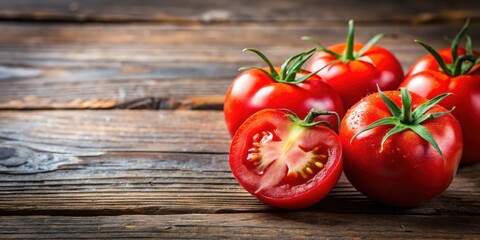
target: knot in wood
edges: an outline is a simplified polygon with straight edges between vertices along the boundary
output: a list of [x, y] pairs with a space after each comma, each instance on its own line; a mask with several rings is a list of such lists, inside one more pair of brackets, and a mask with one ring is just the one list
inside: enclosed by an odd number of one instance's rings
[[79, 159], [73, 156], [62, 154], [52, 153], [34, 150], [28, 148], [17, 146], [0, 146], [0, 173], [7, 174], [31, 174], [58, 170], [62, 166], [69, 164], [74, 164], [79, 163]]
[[17, 151], [13, 148], [4, 147], [0, 147], [0, 161], [8, 159], [13, 156], [16, 152]]

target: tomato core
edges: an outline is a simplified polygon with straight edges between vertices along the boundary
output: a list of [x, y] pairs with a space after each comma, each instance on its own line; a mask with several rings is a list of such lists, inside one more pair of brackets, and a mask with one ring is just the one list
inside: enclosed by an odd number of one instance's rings
[[287, 182], [292, 186], [298, 185], [302, 184], [311, 179], [323, 169], [328, 159], [329, 155], [326, 147], [309, 147], [301, 145], [299, 139], [303, 137], [308, 128], [292, 123], [288, 131], [283, 131], [279, 129], [265, 130], [254, 134], [252, 138], [252, 142], [247, 151], [244, 164], [249, 166], [250, 170], [260, 176], [262, 180], [257, 192], [283, 184]]

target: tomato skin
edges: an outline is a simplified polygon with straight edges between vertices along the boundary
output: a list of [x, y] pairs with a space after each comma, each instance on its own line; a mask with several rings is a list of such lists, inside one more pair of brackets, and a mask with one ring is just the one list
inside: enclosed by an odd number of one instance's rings
[[[377, 83], [382, 90], [396, 90], [404, 77], [402, 66], [392, 53], [385, 49], [377, 46], [373, 46], [368, 50], [358, 59], [345, 62], [341, 61], [334, 63], [317, 73], [321, 78], [331, 86], [340, 96], [343, 102], [345, 109], [347, 109], [364, 97], [371, 93], [377, 92]], [[308, 71], [313, 72], [337, 60], [335, 57], [323, 52], [317, 52], [308, 63], [305, 69]], [[327, 49], [339, 54], [343, 54], [346, 49], [346, 43], [331, 46]], [[365, 44], [354, 44], [354, 51], [359, 51]]]
[[[295, 141], [300, 143], [307, 149], [311, 149], [316, 147], [328, 149], [328, 159], [323, 169], [314, 175], [311, 179], [305, 180], [292, 180], [285, 176], [279, 184], [259, 191], [260, 186], [265, 180], [265, 175], [259, 174], [248, 164], [247, 157], [247, 151], [251, 144], [253, 134], [276, 128], [276, 132], [290, 132], [294, 128], [298, 126], [285, 116], [288, 112], [279, 110], [269, 109], [265, 109], [254, 114], [245, 121], [236, 132], [233, 138], [230, 150], [229, 159], [231, 169], [233, 174], [239, 183], [251, 194], [265, 203], [278, 208], [289, 209], [298, 209], [307, 207], [316, 203], [322, 199], [328, 194], [338, 181], [341, 175], [343, 166], [342, 157], [342, 147], [338, 135], [330, 129], [321, 125], [310, 127]], [[269, 167], [264, 171], [267, 172], [273, 167]]]
[[[257, 69], [251, 69], [243, 72], [237, 76], [227, 91], [224, 104], [224, 114], [227, 127], [232, 137], [236, 131], [243, 122], [254, 113], [260, 110], [270, 108], [285, 108], [290, 110], [297, 114], [300, 118], [304, 118], [312, 108], [323, 110], [328, 110], [337, 112], [342, 117], [344, 113], [343, 105], [339, 96], [333, 89], [322, 81], [318, 76], [314, 75], [302, 83], [296, 84], [290, 84], [277, 82], [273, 80], [265, 73]], [[330, 123], [333, 129], [338, 129], [336, 116], [323, 116], [318, 119], [322, 119]], [[300, 77], [308, 74], [309, 72], [303, 71], [297, 74]]]
[[[480, 122], [480, 64], [478, 64], [467, 74], [454, 77], [450, 76], [439, 70], [439, 65], [431, 55], [427, 55], [416, 62], [410, 69], [405, 80], [401, 83], [400, 87], [405, 87], [410, 91], [429, 99], [439, 94], [449, 92], [455, 94], [439, 103], [444, 107], [448, 109], [456, 108], [452, 113], [458, 120], [462, 126], [464, 147], [462, 163], [469, 163], [480, 162], [480, 156], [477, 149], [480, 145], [480, 129], [478, 125]], [[446, 64], [452, 63], [451, 49], [447, 48], [439, 51], [440, 56], [443, 58]], [[465, 49], [458, 49], [458, 56], [466, 53]], [[478, 52], [473, 54], [478, 57]]]
[[[407, 130], [391, 135], [385, 142], [380, 152], [382, 139], [392, 126], [381, 126], [364, 132], [359, 135], [351, 142], [352, 137], [361, 129], [380, 119], [392, 116], [377, 92], [361, 100], [348, 111], [342, 121], [339, 134], [344, 150], [344, 172], [347, 178], [355, 188], [367, 196], [379, 202], [389, 205], [400, 207], [411, 207], [419, 205], [441, 194], [451, 183], [456, 173], [462, 153], [462, 138], [460, 125], [451, 113], [438, 118], [426, 120], [422, 124], [431, 134], [438, 144], [445, 158], [445, 162], [433, 146], [411, 130]], [[400, 92], [394, 91], [383, 92], [398, 105], [402, 106]], [[412, 110], [427, 100], [415, 94], [412, 94]], [[431, 113], [448, 111], [437, 104], [426, 113]]]
[[[441, 72], [439, 65], [435, 59], [431, 54], [430, 54], [421, 58], [410, 67], [406, 75], [406, 78], [423, 71], [429, 70]], [[439, 50], [438, 53], [441, 57], [444, 60], [445, 64], [452, 64], [453, 62], [452, 52], [451, 48], [444, 48], [446, 49]], [[468, 52], [463, 48], [458, 48], [457, 51], [458, 56], [466, 54]], [[478, 56], [478, 53], [474, 52], [474, 56]]]

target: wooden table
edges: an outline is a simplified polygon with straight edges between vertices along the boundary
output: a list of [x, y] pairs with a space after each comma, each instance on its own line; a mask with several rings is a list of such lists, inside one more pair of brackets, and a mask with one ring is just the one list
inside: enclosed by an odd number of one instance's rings
[[345, 41], [347, 19], [356, 19], [358, 42], [366, 41], [379, 32], [389, 34], [378, 43], [394, 52], [405, 69], [426, 52], [412, 41], [418, 38], [438, 48], [447, 47], [468, 16], [472, 21], [469, 33], [476, 49], [480, 48], [480, 4], [474, 0], [432, 1], [275, 1], [178, 0], [174, 1], [65, 1], [1, 0], [0, 7], [0, 238], [188, 238], [269, 238], [273, 239], [336, 238], [480, 238], [480, 164], [462, 166], [450, 188], [439, 197], [416, 208], [400, 209], [380, 205], [358, 193], [344, 177], [325, 199], [313, 207], [297, 211], [283, 211], [262, 204], [238, 185], [228, 167], [229, 138], [221, 112], [224, 93], [242, 65], [262, 65], [255, 55], [240, 51], [247, 46], [262, 49], [278, 65], [286, 57], [313, 46], [299, 38], [306, 34], [322, 40], [327, 45]]

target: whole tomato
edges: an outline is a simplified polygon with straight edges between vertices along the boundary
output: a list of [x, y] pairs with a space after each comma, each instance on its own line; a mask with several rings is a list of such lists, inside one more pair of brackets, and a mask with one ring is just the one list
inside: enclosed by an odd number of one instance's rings
[[279, 208], [292, 209], [297, 209], [311, 206], [326, 196], [339, 180], [342, 170], [342, 147], [338, 135], [328, 127], [323, 126], [318, 122], [313, 121], [316, 117], [324, 112], [312, 110], [303, 121], [289, 111], [269, 109], [265, 109], [254, 114], [245, 121], [236, 132], [232, 141], [229, 158], [232, 173], [241, 185], [254, 196], [266, 203]]
[[347, 178], [356, 189], [371, 198], [384, 204], [402, 207], [412, 207], [427, 201], [441, 194], [451, 183], [456, 173], [462, 153], [462, 139], [460, 125], [453, 115], [444, 108], [436, 104], [449, 94], [444, 94], [430, 100], [426, 99], [415, 94], [411, 94], [402, 87], [401, 92], [397, 91], [378, 92], [364, 98], [348, 110], [342, 121], [339, 134], [342, 142], [344, 158], [344, 172]]
[[[336, 92], [318, 76], [313, 73], [308, 72], [301, 69], [302, 65], [311, 57], [315, 49], [312, 49], [298, 54], [290, 58], [279, 68], [275, 68], [267, 58], [260, 51], [253, 49], [246, 49], [243, 51], [251, 51], [256, 53], [268, 64], [269, 68], [265, 69], [253, 67], [245, 67], [240, 69], [246, 70], [237, 76], [227, 91], [224, 104], [224, 114], [227, 127], [231, 136], [246, 119], [259, 110], [270, 108], [285, 108], [291, 110], [300, 117], [304, 118], [312, 108], [322, 110], [336, 111], [342, 117], [344, 113], [343, 105], [340, 98]], [[320, 118], [330, 123], [334, 129], [338, 129], [336, 118], [333, 116], [322, 116]]]
[[383, 48], [377, 46], [373, 46], [384, 34], [380, 34], [371, 39], [367, 44], [354, 44], [354, 25], [352, 19], [349, 22], [349, 30], [346, 42], [326, 48], [319, 42], [309, 37], [304, 37], [303, 39], [311, 41], [317, 44], [319, 52], [316, 53], [307, 64], [306, 70], [313, 72], [320, 70], [317, 74], [335, 90], [340, 96], [343, 102], [345, 109], [347, 109], [364, 97], [371, 93], [376, 92], [376, 86], [379, 85], [381, 89], [388, 90], [396, 90], [404, 77], [402, 66], [391, 52]]
[[419, 59], [410, 69], [405, 80], [401, 83], [400, 87], [405, 87], [410, 91], [426, 98], [431, 98], [439, 94], [450, 92], [454, 94], [453, 96], [439, 103], [446, 108], [457, 107], [453, 114], [458, 120], [462, 126], [464, 147], [462, 163], [469, 163], [480, 162], [480, 155], [477, 150], [480, 145], [480, 63], [479, 53], [473, 51], [470, 38], [467, 37], [467, 49], [459, 48], [459, 43], [465, 33], [468, 26], [468, 20], [465, 25], [453, 40], [450, 48], [444, 49], [437, 52], [427, 44], [417, 41], [428, 50], [431, 54]]

